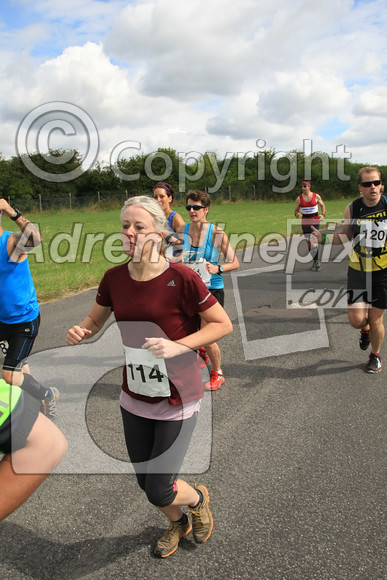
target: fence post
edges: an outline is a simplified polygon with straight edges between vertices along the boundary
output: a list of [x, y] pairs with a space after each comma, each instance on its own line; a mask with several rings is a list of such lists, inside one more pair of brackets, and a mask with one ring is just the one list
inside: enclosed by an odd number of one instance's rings
[[38, 194], [39, 200], [39, 211], [42, 212], [42, 207], [41, 194]]
[[71, 211], [72, 207], [72, 201], [71, 192], [69, 192], [69, 208]]
[[253, 198], [255, 201], [256, 197], [256, 187], [254, 183], [253, 185]]
[[229, 192], [229, 201], [231, 201], [231, 187], [229, 184], [228, 188]]
[[97, 197], [98, 205], [100, 202], [100, 193], [101, 192], [97, 191]]
[[125, 199], [128, 199], [128, 192], [129, 191], [125, 190]]

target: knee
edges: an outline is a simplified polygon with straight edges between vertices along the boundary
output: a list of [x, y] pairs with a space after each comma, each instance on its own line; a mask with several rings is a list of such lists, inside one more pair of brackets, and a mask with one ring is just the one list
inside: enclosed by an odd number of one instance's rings
[[47, 451], [48, 455], [53, 463], [54, 467], [60, 463], [66, 453], [68, 449], [68, 444], [67, 440], [61, 431], [48, 419], [54, 428], [51, 431], [51, 437], [49, 442], [47, 446], [48, 447]]
[[215, 342], [210, 344], [209, 344], [205, 346], [206, 350], [212, 351], [212, 352], [216, 351], [220, 351], [220, 349], [217, 343]]
[[23, 374], [21, 371], [6, 369], [2, 368], [2, 377], [8, 384], [13, 385], [21, 386], [23, 381]]
[[364, 327], [368, 322], [367, 318], [364, 314], [360, 313], [358, 313], [354, 310], [350, 310], [348, 313], [348, 319], [351, 326], [356, 329], [360, 329]]
[[369, 320], [370, 330], [373, 331], [384, 331], [384, 328], [383, 317], [380, 317], [375, 319], [371, 318]]
[[148, 501], [155, 506], [161, 508], [169, 506], [173, 501], [176, 495], [177, 491], [174, 490], [174, 485], [169, 486], [167, 487], [163, 486], [159, 486], [152, 484], [152, 482], [148, 481], [145, 490], [147, 497]]
[[39, 412], [37, 420], [31, 432], [27, 442], [31, 450], [34, 449], [36, 456], [40, 456], [41, 460], [46, 462], [49, 470], [54, 469], [61, 461], [68, 449], [68, 444], [66, 438], [57, 426], [50, 420]]

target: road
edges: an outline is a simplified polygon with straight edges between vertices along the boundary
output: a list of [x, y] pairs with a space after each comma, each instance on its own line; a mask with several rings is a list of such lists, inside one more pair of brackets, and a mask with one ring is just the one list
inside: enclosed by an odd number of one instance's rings
[[162, 561], [152, 556], [152, 547], [165, 527], [162, 515], [145, 501], [126, 460], [117, 401], [121, 372], [116, 366], [115, 338], [96, 338], [94, 359], [91, 350], [81, 351], [63, 345], [67, 328], [82, 319], [94, 300], [95, 290], [41, 306], [42, 326], [30, 363], [36, 377], [62, 386], [58, 422], [70, 441], [69, 458], [51, 475], [29, 501], [0, 525], [1, 579], [69, 579], [208, 578], [287, 580], [312, 579], [385, 579], [385, 386], [387, 370], [375, 376], [363, 373], [367, 355], [358, 349], [358, 333], [348, 326], [345, 309], [328, 304], [326, 308], [302, 308], [298, 305], [329, 294], [345, 285], [345, 263], [324, 263], [321, 272], [310, 272], [308, 263], [297, 263], [294, 271], [286, 275], [284, 260], [270, 262], [255, 251], [250, 263], [245, 263], [235, 277], [226, 276], [226, 308], [234, 324], [234, 333], [222, 340], [223, 366], [227, 383], [218, 391], [206, 394], [204, 420], [197, 432], [187, 468], [186, 480], [201, 482], [209, 487], [215, 525], [212, 537], [203, 546], [196, 546], [189, 535], [171, 557]]

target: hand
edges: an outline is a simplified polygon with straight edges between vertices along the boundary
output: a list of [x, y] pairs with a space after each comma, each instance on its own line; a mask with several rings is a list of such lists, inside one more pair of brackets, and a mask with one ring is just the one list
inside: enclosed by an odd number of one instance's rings
[[67, 332], [66, 339], [66, 343], [70, 345], [75, 345], [80, 343], [83, 339], [92, 334], [91, 330], [75, 325]]
[[150, 338], [144, 337], [147, 342], [142, 345], [142, 349], [146, 349], [152, 353], [157, 359], [168, 358], [172, 358], [190, 350], [189, 348], [176, 342], [167, 339], [150, 337]]
[[311, 247], [315, 247], [320, 243], [322, 242], [322, 236], [320, 232], [313, 226], [311, 226], [312, 233], [311, 233], [309, 242], [310, 240]]
[[206, 265], [207, 270], [211, 275], [216, 274], [218, 273], [219, 269], [218, 270], [218, 265], [215, 265], [209, 262], [207, 262]]

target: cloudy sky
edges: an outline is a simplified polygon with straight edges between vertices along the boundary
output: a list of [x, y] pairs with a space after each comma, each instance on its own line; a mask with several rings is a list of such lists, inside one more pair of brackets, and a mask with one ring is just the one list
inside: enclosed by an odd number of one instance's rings
[[[340, 152], [358, 162], [387, 164], [387, 1], [380, 0], [174, 0], [2, 0], [0, 10], [0, 63], [1, 87], [0, 110], [0, 152], [7, 158], [25, 150], [47, 151], [48, 147], [68, 149], [75, 146], [85, 156], [88, 148], [99, 151], [99, 160], [108, 163], [118, 157], [153, 152], [159, 147], [171, 147], [187, 158], [190, 152], [216, 151], [219, 155], [256, 152], [261, 148], [274, 148], [277, 152], [294, 150]], [[65, 110], [66, 120], [59, 120], [61, 108]]]

